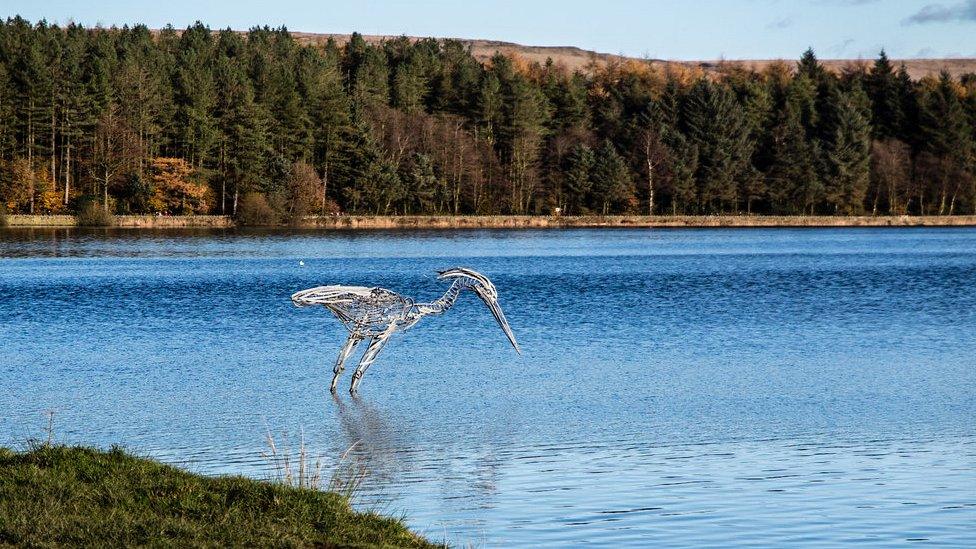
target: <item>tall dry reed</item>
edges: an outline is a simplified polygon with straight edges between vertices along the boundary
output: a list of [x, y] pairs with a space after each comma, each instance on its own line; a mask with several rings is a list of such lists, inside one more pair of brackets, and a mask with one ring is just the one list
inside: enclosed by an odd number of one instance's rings
[[[273, 480], [294, 487], [318, 490], [323, 489], [322, 482], [323, 463], [321, 455], [312, 456], [306, 442], [303, 428], [300, 434], [297, 452], [288, 447], [286, 443], [279, 444], [268, 428], [265, 439], [268, 450], [261, 455], [271, 464]], [[359, 444], [358, 440], [342, 454], [332, 473], [326, 490], [340, 494], [349, 499], [353, 497], [365, 479], [368, 473], [366, 466], [357, 460], [350, 458], [351, 453]]]

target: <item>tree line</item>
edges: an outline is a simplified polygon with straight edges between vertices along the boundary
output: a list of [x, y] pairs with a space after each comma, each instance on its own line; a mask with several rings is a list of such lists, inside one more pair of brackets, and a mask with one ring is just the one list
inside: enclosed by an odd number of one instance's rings
[[342, 212], [378, 214], [548, 214], [559, 208], [564, 214], [951, 214], [976, 212], [976, 75], [912, 78], [882, 53], [872, 64], [854, 63], [837, 73], [826, 70], [809, 49], [797, 63], [776, 62], [759, 71], [724, 65], [710, 73], [676, 64], [662, 67], [635, 60], [609, 63], [574, 72], [554, 63], [528, 63], [516, 56], [496, 55], [482, 64], [461, 41], [397, 38], [371, 44], [355, 33], [346, 44], [301, 45], [284, 27], [213, 31], [200, 22], [182, 31], [169, 27], [155, 32], [144, 26], [88, 29], [74, 24], [60, 26], [14, 17], [0, 23], [0, 203], [10, 212], [59, 214], [93, 203], [113, 213], [209, 213], [262, 216], [277, 220]]

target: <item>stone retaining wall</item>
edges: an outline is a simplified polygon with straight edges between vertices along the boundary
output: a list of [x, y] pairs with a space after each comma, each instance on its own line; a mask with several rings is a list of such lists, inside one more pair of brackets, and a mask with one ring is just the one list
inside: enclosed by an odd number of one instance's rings
[[[976, 216], [738, 216], [734, 215], [720, 216], [528, 216], [312, 216], [304, 218], [301, 227], [339, 230], [344, 229], [482, 229], [509, 228], [636, 227], [870, 227], [893, 226], [976, 226]], [[116, 226], [122, 228], [229, 228], [235, 226], [230, 216], [175, 216], [125, 215], [116, 217]], [[35, 216], [25, 215], [7, 215], [8, 223], [10, 227], [76, 227], [75, 217], [66, 215]]]
[[[116, 216], [116, 227], [128, 228], [226, 228], [234, 226], [232, 219], [228, 216], [211, 216], [207, 215], [179, 216], [126, 215]], [[77, 227], [76, 217], [69, 215], [7, 215], [8, 227]]]

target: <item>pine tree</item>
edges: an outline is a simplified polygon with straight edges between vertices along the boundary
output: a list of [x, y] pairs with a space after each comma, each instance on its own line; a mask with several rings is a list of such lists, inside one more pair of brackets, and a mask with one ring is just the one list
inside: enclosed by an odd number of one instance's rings
[[679, 128], [682, 122], [682, 91], [678, 82], [675, 78], [669, 77], [659, 99], [656, 103], [660, 118], [660, 122], [665, 126], [671, 128]]
[[414, 45], [405, 37], [401, 37], [386, 44], [387, 56], [390, 61], [392, 75], [392, 88], [391, 92], [393, 106], [409, 113], [422, 112], [426, 107], [430, 92], [430, 79], [431, 67], [434, 63], [429, 54], [429, 45], [425, 42]]
[[428, 81], [420, 62], [414, 58], [410, 59], [396, 67], [393, 79], [393, 105], [398, 108], [408, 113], [416, 113], [423, 110], [428, 92]]
[[666, 135], [666, 142], [669, 148], [668, 181], [671, 197], [671, 208], [673, 216], [679, 213], [689, 213], [697, 201], [697, 190], [695, 175], [698, 169], [699, 155], [697, 146], [689, 142], [687, 138], [679, 131], [671, 128]]
[[[147, 27], [140, 25], [120, 36], [120, 55], [113, 83], [119, 107], [119, 113], [127, 127], [133, 131], [137, 138], [137, 147], [141, 153], [136, 167], [141, 178], [150, 158], [160, 154], [162, 129], [166, 122], [167, 85], [168, 69], [159, 50], [153, 43], [152, 35]], [[67, 91], [62, 99], [66, 109], [70, 108], [72, 92]], [[68, 84], [73, 79], [67, 77]]]
[[924, 95], [921, 102], [919, 135], [921, 139], [923, 156], [919, 159], [924, 172], [938, 182], [938, 215], [953, 214], [960, 191], [969, 191], [969, 185], [963, 185], [973, 178], [974, 148], [973, 132], [959, 96], [960, 92], [948, 72], [943, 71], [935, 87]]
[[53, 108], [53, 78], [46, 60], [41, 35], [43, 28], [33, 29], [29, 27], [21, 28], [24, 33], [23, 40], [12, 67], [12, 79], [17, 100], [17, 107], [14, 113], [20, 125], [19, 132], [24, 145], [18, 152], [24, 156], [28, 170], [25, 184], [29, 186], [28, 193], [29, 199], [28, 213], [34, 214], [37, 191], [37, 169], [44, 152], [43, 140], [45, 133], [45, 126], [48, 122]]
[[874, 64], [866, 80], [866, 91], [871, 100], [872, 112], [872, 135], [877, 139], [896, 137], [902, 135], [904, 123], [904, 115], [901, 95], [899, 89], [897, 76], [884, 50], [882, 50]]
[[249, 34], [248, 47], [251, 56], [250, 69], [254, 83], [255, 100], [266, 112], [275, 114], [270, 118], [269, 138], [272, 151], [286, 173], [293, 161], [311, 161], [313, 144], [312, 128], [306, 106], [307, 98], [304, 77], [312, 57], [308, 51], [300, 49], [286, 28], [275, 29], [253, 29]]
[[459, 115], [470, 117], [474, 112], [483, 70], [482, 66], [471, 56], [469, 48], [459, 41], [448, 39], [441, 42], [441, 60], [439, 72], [434, 76], [432, 104], [435, 109]]
[[[72, 24], [66, 28], [62, 53], [62, 73], [64, 81], [60, 87], [59, 108], [61, 119], [59, 124], [61, 159], [61, 167], [60, 171], [63, 191], [62, 204], [69, 205], [73, 192], [77, 192], [78, 183], [81, 178], [82, 153], [89, 142], [97, 117], [98, 103], [90, 92], [89, 79], [92, 68], [88, 61], [88, 31], [77, 25]], [[150, 150], [145, 145], [142, 150]], [[97, 77], [94, 81], [102, 81]]]
[[389, 71], [386, 55], [380, 48], [367, 44], [360, 34], [354, 33], [346, 49], [344, 68], [347, 72], [348, 84], [354, 107], [354, 113], [358, 116], [363, 116], [363, 110], [378, 105], [385, 105], [389, 103]]
[[818, 85], [827, 78], [827, 73], [817, 58], [812, 48], [808, 48], [802, 55], [797, 67], [797, 72], [799, 76], [805, 77], [816, 85]]
[[611, 213], [621, 213], [627, 211], [634, 196], [633, 180], [626, 162], [608, 139], [601, 147], [596, 155], [596, 160], [592, 170], [592, 191], [599, 200], [598, 206], [603, 215], [607, 215]]
[[13, 88], [11, 84], [8, 70], [4, 62], [0, 61], [0, 162], [8, 160], [12, 157], [16, 143], [15, 128]]
[[176, 126], [176, 139], [181, 143], [182, 155], [194, 168], [200, 168], [210, 161], [210, 156], [218, 136], [214, 113], [217, 97], [217, 92], [212, 73], [208, 68], [213, 61], [211, 31], [199, 23], [185, 30], [180, 39], [174, 82], [177, 110], [175, 118]]
[[[268, 136], [268, 118], [262, 106], [256, 103], [251, 85], [239, 63], [232, 59], [224, 57], [218, 61], [217, 82], [222, 92], [217, 110], [220, 135], [218, 168], [221, 179], [219, 203], [221, 213], [236, 215], [239, 199], [243, 196], [260, 188], [267, 170], [267, 162], [272, 152]], [[232, 196], [228, 196], [228, 182], [232, 190]]]
[[572, 152], [568, 155], [565, 168], [565, 177], [567, 197], [567, 214], [576, 215], [587, 213], [587, 206], [590, 201], [589, 196], [593, 185], [592, 172], [596, 162], [595, 152], [585, 144], [575, 146]]
[[332, 187], [343, 209], [349, 211], [360, 211], [365, 202], [363, 186], [376, 183], [369, 177], [382, 171], [378, 166], [382, 161], [377, 144], [367, 125], [363, 122], [359, 122], [342, 129], [338, 142], [338, 146], [331, 164], [330, 174]]
[[318, 213], [325, 215], [328, 203], [333, 164], [340, 148], [340, 140], [343, 134], [349, 133], [351, 122], [350, 106], [348, 97], [343, 91], [337, 55], [330, 55], [327, 50], [325, 55], [309, 57], [302, 80], [305, 91], [307, 114], [312, 131], [313, 145], [313, 163], [319, 173], [322, 184], [321, 201]]
[[903, 141], [910, 144], [917, 144], [919, 117], [918, 91], [903, 62], [897, 73], [896, 80], [897, 94], [899, 98], [902, 115], [902, 119], [900, 131], [898, 137]]
[[851, 215], [862, 213], [869, 180], [869, 163], [870, 127], [866, 116], [857, 105], [853, 94], [843, 94], [838, 97], [836, 112], [837, 123], [832, 137], [824, 146], [824, 161], [826, 169], [823, 177], [826, 201], [832, 206], [833, 212]]
[[563, 128], [584, 128], [589, 126], [590, 122], [587, 101], [587, 90], [584, 77], [576, 71], [571, 77], [559, 79], [556, 86], [555, 95], [552, 102], [554, 106], [553, 120], [558, 122], [559, 126]]
[[539, 183], [539, 179], [537, 171], [542, 141], [544, 137], [549, 116], [549, 105], [540, 90], [522, 77], [516, 77], [510, 81], [504, 95], [505, 99], [503, 106], [504, 124], [500, 132], [503, 139], [506, 156], [509, 161], [512, 186], [511, 206], [515, 213], [526, 214]]
[[412, 160], [412, 165], [407, 177], [410, 200], [409, 200], [407, 213], [428, 213], [434, 210], [438, 189], [440, 185], [439, 178], [435, 171], [433, 161], [427, 154], [416, 154]]
[[781, 120], [771, 132], [771, 144], [770, 149], [771, 163], [766, 172], [768, 193], [775, 213], [807, 213], [820, 199], [822, 187], [815, 168], [816, 149], [808, 139], [795, 104], [787, 103]]
[[718, 86], [702, 78], [692, 89], [688, 96], [684, 111], [685, 134], [698, 151], [698, 170], [696, 176], [700, 187], [699, 196], [699, 211], [721, 212], [727, 206], [737, 207], [740, 186], [747, 180], [753, 146], [749, 138], [749, 128], [744, 111], [729, 89]]
[[[769, 88], [760, 82], [757, 75], [753, 74], [744, 74], [733, 80], [731, 85], [743, 107], [748, 133], [748, 139], [755, 150], [757, 144], [768, 141], [768, 129], [769, 123], [773, 116], [773, 97]], [[749, 165], [744, 168], [744, 172], [740, 179], [740, 187], [738, 194], [745, 203], [747, 215], [753, 212], [753, 203], [765, 199], [767, 189], [765, 179], [756, 166], [760, 160], [754, 150]]]
[[487, 72], [482, 79], [479, 89], [476, 112], [476, 121], [489, 145], [493, 146], [497, 143], [499, 129], [503, 123], [502, 105], [503, 101], [501, 83], [497, 75], [493, 72]]

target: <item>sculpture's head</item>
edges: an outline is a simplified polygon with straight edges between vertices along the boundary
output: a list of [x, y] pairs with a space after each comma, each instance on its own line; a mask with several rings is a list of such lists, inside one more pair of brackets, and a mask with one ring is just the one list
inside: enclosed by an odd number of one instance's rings
[[521, 354], [519, 346], [498, 302], [498, 293], [494, 285], [486, 276], [467, 268], [454, 268], [439, 272], [438, 278], [457, 280], [461, 282], [463, 288], [473, 291], [488, 307], [496, 320], [517, 352]]

